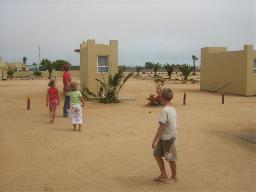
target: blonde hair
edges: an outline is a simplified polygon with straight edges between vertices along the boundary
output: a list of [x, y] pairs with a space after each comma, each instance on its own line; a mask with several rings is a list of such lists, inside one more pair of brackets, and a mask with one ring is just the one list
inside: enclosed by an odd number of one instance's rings
[[54, 86], [56, 81], [53, 79], [52, 78], [48, 84], [49, 87], [53, 87]]
[[77, 85], [79, 85], [75, 82], [72, 82], [70, 86], [71, 91], [77, 91]]
[[171, 101], [173, 98], [173, 93], [171, 89], [169, 88], [164, 88], [161, 93], [161, 97], [168, 101]]

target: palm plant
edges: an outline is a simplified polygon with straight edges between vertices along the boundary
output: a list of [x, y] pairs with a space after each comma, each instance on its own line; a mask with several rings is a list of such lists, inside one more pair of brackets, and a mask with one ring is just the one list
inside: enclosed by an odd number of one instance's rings
[[184, 77], [183, 80], [187, 80], [187, 79], [189, 75], [193, 69], [193, 67], [191, 65], [187, 64], [183, 64], [179, 66], [179, 69], [183, 76]]
[[162, 65], [158, 63], [154, 63], [156, 64], [153, 64], [154, 76], [154, 77], [158, 76], [156, 74], [158, 70], [161, 66]]
[[194, 69], [193, 74], [194, 76], [195, 74], [195, 63], [198, 59], [199, 58], [194, 55], [192, 55], [193, 65], [193, 69], [194, 67], [193, 71]]
[[102, 97], [100, 98], [100, 102], [105, 103], [115, 103], [119, 102], [118, 97], [120, 91], [123, 86], [126, 82], [132, 75], [132, 73], [129, 73], [125, 78], [124, 75], [124, 70], [120, 69], [122, 70], [118, 70], [118, 71], [113, 77], [110, 73], [108, 80], [108, 82], [106, 82], [104, 77], [102, 73], [102, 79], [104, 80], [96, 79], [96, 82], [97, 80], [100, 84], [100, 85], [104, 92], [104, 97]]
[[174, 71], [174, 64], [170, 65], [168, 62], [165, 66], [164, 64], [164, 67], [166, 70], [168, 74], [169, 79], [171, 79], [172, 72]]
[[7, 78], [8, 78], [12, 79], [15, 72], [16, 72], [17, 68], [15, 65], [7, 65], [6, 69], [7, 71]]
[[52, 73], [55, 68], [55, 67], [54, 63], [50, 61], [47, 59], [43, 59], [40, 64], [42, 70], [48, 70], [49, 74], [48, 79], [51, 79]]
[[152, 69], [154, 64], [153, 62], [146, 62], [145, 65], [145, 69]]

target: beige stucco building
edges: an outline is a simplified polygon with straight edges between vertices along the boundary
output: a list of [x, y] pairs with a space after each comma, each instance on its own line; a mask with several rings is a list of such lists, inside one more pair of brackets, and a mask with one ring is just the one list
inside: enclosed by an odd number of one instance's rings
[[99, 44], [95, 44], [95, 40], [87, 40], [87, 42], [83, 42], [80, 46], [80, 81], [81, 89], [84, 87], [89, 89], [92, 92], [96, 94], [99, 92], [100, 87], [99, 83], [95, 80], [97, 78], [102, 80], [104, 75], [104, 77], [107, 82], [109, 74], [114, 75], [118, 70], [118, 41], [116, 40], [110, 40], [110, 44], [109, 45]]
[[209, 47], [201, 49], [201, 72], [200, 89], [203, 90], [215, 91], [227, 93], [236, 94], [247, 96], [251, 96], [256, 95], [256, 74], [254, 69], [256, 64], [256, 51], [254, 50], [252, 45], [244, 45], [244, 49], [237, 51], [227, 51], [227, 47]]

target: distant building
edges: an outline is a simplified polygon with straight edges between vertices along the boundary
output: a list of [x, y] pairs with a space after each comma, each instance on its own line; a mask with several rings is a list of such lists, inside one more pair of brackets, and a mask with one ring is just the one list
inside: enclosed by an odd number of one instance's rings
[[116, 40], [110, 40], [110, 44], [109, 45], [99, 44], [95, 44], [95, 40], [87, 40], [87, 43], [83, 42], [80, 46], [80, 80], [81, 88], [85, 87], [89, 89], [90, 91], [94, 93], [98, 93], [100, 89], [100, 85], [95, 79], [97, 78], [103, 80], [102, 75], [107, 82], [110, 74], [113, 75], [118, 72], [118, 41]]
[[200, 89], [202, 90], [217, 91], [226, 93], [237, 94], [241, 95], [248, 96], [256, 95], [256, 75], [255, 71], [256, 65], [256, 51], [254, 50], [252, 45], [244, 45], [244, 50], [236, 51], [227, 51], [227, 47], [209, 47], [201, 49], [201, 72]]
[[3, 61], [0, 57], [0, 63], [1, 75], [2, 79], [4, 77], [6, 77], [6, 73], [7, 73], [8, 66], [16, 68], [16, 71], [29, 71], [29, 66], [20, 62], [7, 62]]
[[15, 64], [17, 68], [17, 71], [29, 71], [29, 66], [25, 64], [18, 62], [13, 63], [11, 64]]

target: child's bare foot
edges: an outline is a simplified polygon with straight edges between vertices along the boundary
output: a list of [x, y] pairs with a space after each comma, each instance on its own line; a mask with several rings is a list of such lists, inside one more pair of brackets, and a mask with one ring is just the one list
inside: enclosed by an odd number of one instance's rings
[[73, 128], [73, 131], [76, 131], [76, 128]]
[[51, 124], [55, 121], [52, 119], [48, 122]]
[[155, 181], [164, 181], [168, 180], [168, 176], [166, 175], [163, 176], [161, 175], [153, 179]]
[[77, 131], [82, 131], [81, 127], [80, 129], [79, 127]]
[[163, 182], [169, 184], [178, 182], [178, 179], [175, 177], [171, 177], [167, 179]]

